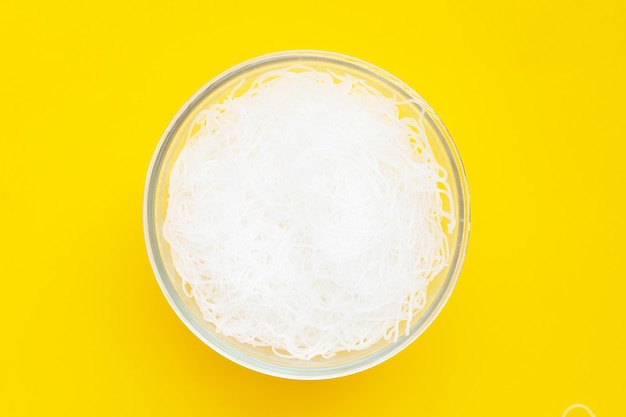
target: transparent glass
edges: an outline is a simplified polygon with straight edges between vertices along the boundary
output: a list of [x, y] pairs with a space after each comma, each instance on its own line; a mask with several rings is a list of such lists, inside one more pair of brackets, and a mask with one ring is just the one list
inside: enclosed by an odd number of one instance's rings
[[[220, 354], [245, 367], [270, 375], [294, 379], [326, 379], [352, 374], [369, 368], [386, 360], [399, 352], [415, 340], [432, 323], [447, 301], [459, 276], [467, 246], [469, 230], [469, 197], [466, 179], [460, 158], [451, 137], [437, 115], [415, 91], [394, 76], [366, 62], [340, 54], [317, 51], [289, 51], [262, 56], [243, 63], [221, 74], [206, 84], [188, 100], [175, 116], [165, 131], [155, 151], [148, 171], [144, 199], [144, 230], [148, 253], [155, 274], [163, 293], [179, 317], [195, 335]], [[429, 283], [427, 305], [414, 318], [408, 335], [403, 335], [396, 340], [383, 341], [363, 351], [341, 353], [330, 359], [316, 358], [308, 361], [278, 357], [268, 348], [254, 348], [218, 334], [212, 325], [204, 321], [195, 301], [184, 294], [162, 231], [168, 203], [168, 184], [171, 169], [185, 143], [192, 121], [198, 112], [222, 100], [241, 82], [240, 91], [245, 91], [247, 85], [264, 72], [290, 66], [295, 64], [305, 65], [320, 70], [330, 69], [337, 74], [348, 74], [366, 81], [384, 94], [411, 101], [401, 106], [401, 114], [417, 118], [423, 112], [427, 137], [438, 161], [448, 172], [457, 224], [453, 232], [448, 234], [450, 257], [448, 266]]]

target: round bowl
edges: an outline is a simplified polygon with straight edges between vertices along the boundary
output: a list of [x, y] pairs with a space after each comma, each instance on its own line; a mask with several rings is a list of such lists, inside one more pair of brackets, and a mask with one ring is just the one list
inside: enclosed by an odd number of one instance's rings
[[[288, 51], [258, 57], [231, 68], [206, 84], [185, 103], [175, 116], [165, 131], [156, 149], [149, 167], [145, 189], [143, 215], [146, 245], [152, 267], [162, 291], [173, 309], [189, 329], [206, 344], [225, 357], [247, 368], [270, 375], [293, 379], [323, 379], [339, 377], [362, 371], [389, 359], [418, 338], [437, 316], [449, 298], [459, 275], [467, 247], [469, 230], [469, 197], [466, 179], [460, 158], [451, 137], [435, 112], [413, 89], [389, 73], [369, 63], [344, 55], [318, 51]], [[408, 115], [422, 116], [426, 135], [438, 163], [447, 170], [452, 199], [448, 208], [455, 212], [456, 226], [448, 235], [449, 261], [446, 267], [428, 284], [426, 306], [413, 317], [408, 334], [402, 333], [397, 339], [383, 340], [365, 350], [340, 353], [328, 359], [318, 357], [308, 360], [286, 358], [276, 355], [268, 348], [254, 348], [217, 333], [214, 326], [204, 320], [194, 300], [186, 295], [173, 263], [169, 247], [163, 236], [163, 226], [167, 211], [169, 178], [172, 167], [185, 144], [190, 125], [199, 111], [223, 100], [237, 87], [267, 71], [289, 67], [295, 65], [304, 65], [319, 70], [330, 70], [337, 74], [349, 75], [365, 81], [385, 94], [405, 101], [402, 111]]]

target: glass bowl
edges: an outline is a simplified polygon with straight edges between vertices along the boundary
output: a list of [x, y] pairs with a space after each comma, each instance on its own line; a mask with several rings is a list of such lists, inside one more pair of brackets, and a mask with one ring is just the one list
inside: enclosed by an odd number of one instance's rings
[[[394, 76], [371, 64], [345, 55], [318, 51], [288, 51], [258, 57], [231, 68], [206, 84], [188, 100], [175, 116], [165, 131], [155, 151], [149, 167], [145, 189], [143, 213], [145, 239], [151, 264], [162, 291], [176, 313], [189, 329], [206, 344], [225, 357], [247, 368], [270, 375], [293, 379], [325, 379], [343, 376], [362, 371], [383, 362], [399, 352], [415, 340], [432, 323], [447, 301], [459, 276], [467, 246], [469, 229], [469, 197], [466, 179], [460, 158], [451, 137], [437, 115], [415, 91]], [[223, 100], [237, 87], [244, 85], [267, 71], [289, 67], [295, 65], [303, 65], [319, 70], [326, 70], [364, 80], [384, 94], [406, 101], [401, 112], [417, 117], [421, 115], [430, 145], [437, 160], [447, 171], [452, 198], [451, 204], [456, 216], [456, 228], [447, 235], [449, 249], [449, 263], [428, 285], [426, 306], [413, 317], [408, 335], [403, 332], [396, 340], [383, 340], [363, 351], [341, 352], [328, 359], [318, 357], [308, 360], [281, 357], [273, 353], [270, 348], [253, 347], [217, 333], [213, 325], [205, 321], [194, 300], [186, 295], [173, 263], [168, 245], [163, 236], [163, 226], [167, 211], [169, 178], [172, 167], [185, 143], [191, 124], [198, 112]]]

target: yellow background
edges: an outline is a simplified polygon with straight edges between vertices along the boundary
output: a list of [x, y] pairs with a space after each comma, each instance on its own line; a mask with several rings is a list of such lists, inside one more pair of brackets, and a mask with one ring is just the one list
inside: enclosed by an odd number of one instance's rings
[[[624, 200], [626, 155], [626, 8], [622, 1], [412, 1], [396, 2], [311, 1], [185, 1], [39, 2], [4, 0], [0, 5], [0, 84], [2, 129], [0, 143], [0, 251], [2, 270], [1, 301], [0, 416], [57, 415], [347, 416], [558, 416], [575, 401], [589, 405], [598, 416], [626, 416], [626, 297]], [[467, 171], [472, 202], [472, 231], [464, 271], [447, 307], [421, 338], [393, 359], [364, 373], [330, 381], [298, 382], [264, 376], [230, 363], [196, 339], [177, 318], [161, 293], [147, 259], [142, 228], [142, 194], [149, 161], [163, 130], [180, 106], [209, 79], [237, 63], [265, 53], [304, 48], [329, 50], [356, 56], [384, 68], [413, 86], [437, 111], [455, 139]], [[586, 415], [579, 409], [569, 417]]]

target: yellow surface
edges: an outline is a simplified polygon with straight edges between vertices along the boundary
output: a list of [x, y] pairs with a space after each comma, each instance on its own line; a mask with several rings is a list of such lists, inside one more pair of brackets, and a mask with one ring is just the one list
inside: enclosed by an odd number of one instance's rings
[[[6, 0], [0, 4], [0, 80], [2, 135], [0, 142], [1, 289], [0, 412], [2, 416], [84, 415], [323, 416], [559, 416], [567, 406], [578, 401], [589, 405], [598, 417], [626, 415], [626, 300], [624, 193], [625, 183], [626, 6], [621, 1], [454, 1], [369, 3], [345, 1], [282, 2], [247, 1], [201, 2], [30, 2]], [[295, 48], [326, 49], [359, 57], [389, 70], [419, 91], [439, 113], [456, 141], [468, 174], [472, 203], [472, 231], [466, 263], [460, 281], [443, 313], [418, 341], [390, 361], [364, 373], [336, 380], [312, 382], [282, 380], [254, 373], [227, 361], [196, 339], [175, 316], [156, 284], [144, 249], [141, 208], [145, 173], [160, 135], [179, 107], [205, 82], [230, 66], [264, 53]], [[586, 415], [577, 409], [569, 417]]]

